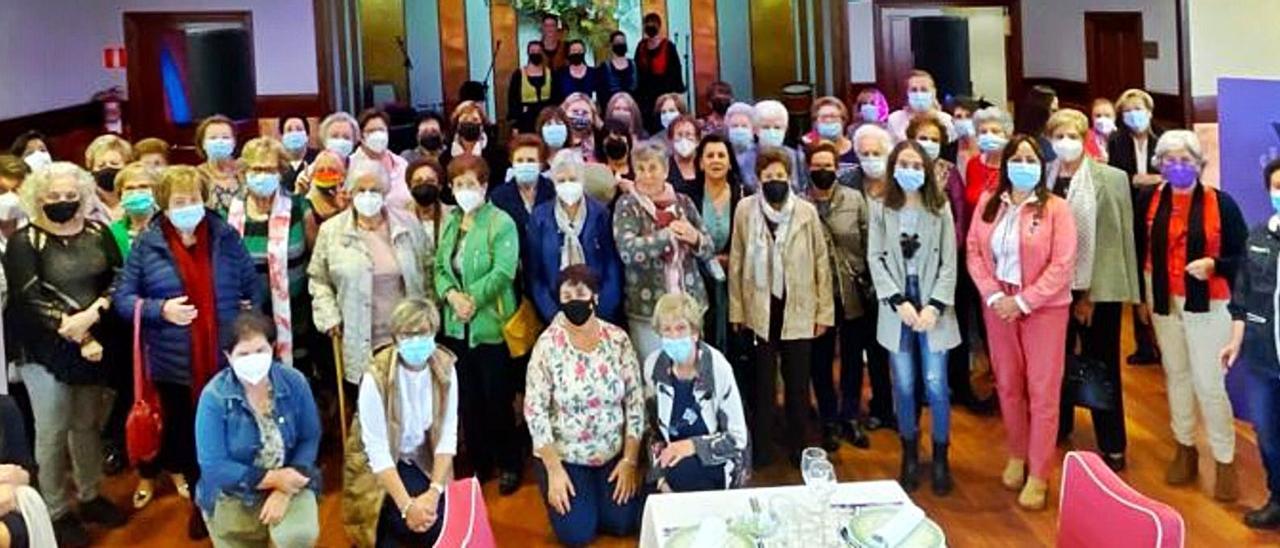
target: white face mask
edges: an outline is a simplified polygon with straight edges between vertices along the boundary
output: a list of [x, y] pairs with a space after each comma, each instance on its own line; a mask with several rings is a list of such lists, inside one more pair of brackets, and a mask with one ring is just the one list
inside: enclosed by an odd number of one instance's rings
[[33, 172], [39, 170], [40, 168], [52, 163], [51, 155], [46, 151], [36, 151], [29, 154], [23, 158], [24, 161]]
[[683, 158], [688, 158], [696, 151], [697, 143], [690, 139], [682, 138], [675, 141], [673, 147], [676, 153]]
[[386, 151], [389, 143], [389, 135], [387, 131], [381, 130], [376, 130], [364, 136], [364, 144], [373, 152], [380, 154]]
[[887, 165], [887, 160], [883, 157], [860, 157], [860, 166], [866, 175], [874, 179], [878, 179], [885, 176]]
[[458, 206], [462, 208], [465, 213], [470, 213], [484, 203], [484, 195], [480, 191], [469, 189], [459, 190], [454, 192], [454, 196]]
[[11, 221], [20, 219], [26, 216], [22, 208], [21, 201], [16, 192], [8, 192], [0, 195], [0, 221]]
[[1052, 147], [1056, 155], [1061, 159], [1068, 162], [1073, 162], [1080, 158], [1083, 151], [1083, 142], [1079, 140], [1065, 137], [1052, 141]]
[[381, 213], [384, 203], [384, 197], [379, 193], [375, 191], [363, 191], [356, 194], [352, 201], [357, 213], [366, 217], [373, 217]]
[[581, 199], [584, 192], [584, 188], [582, 183], [577, 181], [565, 181], [557, 184], [555, 188], [559, 199], [565, 204], [571, 206], [577, 204]]
[[235, 375], [244, 382], [251, 385], [258, 385], [267, 375], [273, 360], [271, 352], [257, 353], [230, 358], [231, 366]]

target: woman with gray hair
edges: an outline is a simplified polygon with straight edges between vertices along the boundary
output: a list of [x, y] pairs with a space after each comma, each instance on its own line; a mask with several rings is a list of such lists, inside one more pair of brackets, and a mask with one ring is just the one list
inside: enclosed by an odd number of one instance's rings
[[726, 129], [726, 135], [732, 147], [742, 178], [742, 184], [747, 194], [755, 193], [758, 186], [754, 174], [754, 168], [756, 148], [755, 133], [754, 127], [756, 115], [754, 107], [747, 103], [737, 102], [729, 106], [724, 116]]
[[1236, 203], [1222, 190], [1202, 184], [1200, 177], [1205, 161], [1196, 135], [1187, 129], [1164, 132], [1156, 145], [1155, 157], [1163, 182], [1140, 198], [1137, 209], [1147, 230], [1139, 230], [1138, 258], [1145, 267], [1140, 285], [1146, 298], [1141, 314], [1153, 325], [1164, 368], [1173, 433], [1178, 449], [1167, 471], [1166, 482], [1174, 486], [1193, 483], [1198, 473], [1198, 454], [1195, 444], [1197, 406], [1203, 419], [1216, 465], [1215, 500], [1234, 501], [1238, 494], [1234, 460], [1235, 438], [1231, 405], [1225, 387], [1225, 375], [1217, 354], [1231, 338], [1231, 317], [1226, 306], [1231, 296], [1231, 283], [1245, 254], [1248, 228]]
[[388, 320], [395, 305], [405, 298], [422, 298], [431, 296], [428, 274], [425, 269], [430, 263], [430, 244], [420, 223], [405, 212], [383, 206], [389, 186], [387, 171], [378, 162], [353, 162], [344, 186], [352, 197], [353, 206], [321, 224], [307, 270], [316, 329], [341, 341], [344, 388], [352, 396], [376, 349], [392, 344], [394, 338]]
[[[790, 181], [792, 192], [803, 193], [807, 188], [808, 184], [806, 159], [800, 151], [786, 144], [789, 124], [789, 113], [787, 109], [781, 102], [774, 100], [764, 100], [755, 104], [755, 129], [760, 147], [777, 147], [782, 149], [789, 155], [793, 169], [790, 175]], [[754, 173], [754, 167], [755, 155], [751, 155], [752, 167], [750, 171]]]
[[968, 226], [983, 192], [995, 189], [1000, 180], [1000, 170], [1003, 151], [1013, 133], [1013, 123], [1010, 115], [999, 107], [991, 106], [976, 111], [972, 116], [976, 134], [976, 139], [980, 154], [971, 158], [967, 166], [963, 166], [965, 177], [965, 212], [954, 212], [963, 216], [962, 226]]
[[556, 154], [551, 164], [550, 175], [556, 189], [556, 199], [536, 206], [527, 225], [526, 235], [529, 254], [526, 258], [528, 282], [533, 301], [543, 321], [549, 323], [559, 311], [558, 289], [556, 283], [560, 270], [574, 264], [586, 264], [600, 281], [597, 315], [617, 325], [622, 321], [621, 309], [623, 285], [622, 266], [614, 240], [611, 215], [607, 207], [584, 193], [585, 165], [581, 154], [576, 149], [565, 149]]
[[[103, 406], [111, 363], [117, 358], [112, 337], [102, 316], [110, 304], [109, 292], [122, 259], [108, 227], [85, 218], [95, 198], [95, 180], [88, 172], [69, 162], [54, 162], [30, 175], [20, 190], [32, 223], [17, 231], [9, 241], [3, 263], [9, 286], [8, 313], [11, 327], [27, 358], [22, 373], [33, 407], [39, 480], [60, 545], [83, 546], [90, 542], [81, 520], [115, 527], [125, 523], [125, 516], [99, 492], [104, 459], [100, 426], [110, 406]], [[79, 503], [77, 512], [72, 512], [68, 482], [73, 472]]]

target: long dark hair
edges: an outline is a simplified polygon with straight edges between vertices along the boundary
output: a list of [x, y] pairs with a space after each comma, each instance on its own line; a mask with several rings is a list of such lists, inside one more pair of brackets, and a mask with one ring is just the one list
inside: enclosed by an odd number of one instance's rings
[[1010, 159], [1024, 143], [1031, 147], [1041, 166], [1041, 173], [1040, 180], [1034, 190], [1037, 200], [1037, 216], [1043, 213], [1043, 208], [1052, 194], [1046, 182], [1047, 172], [1045, 158], [1036, 138], [1025, 134], [1015, 134], [1002, 151], [999, 182], [993, 195], [988, 201], [982, 213], [982, 220], [987, 223], [994, 223], [1001, 205], [1000, 196], [1011, 190], [1012, 184], [1008, 175], [1008, 165]]
[[1046, 124], [1052, 114], [1052, 105], [1057, 96], [1056, 91], [1047, 86], [1038, 85], [1030, 88], [1025, 95], [1024, 100], [1018, 105], [1015, 117], [1015, 130], [1019, 133], [1039, 136], [1044, 132]]
[[887, 160], [886, 180], [891, 183], [886, 186], [884, 201], [885, 206], [896, 211], [901, 209], [906, 203], [906, 193], [897, 182], [895, 177], [896, 163], [901, 153], [906, 150], [913, 150], [922, 158], [925, 180], [923, 186], [920, 190], [921, 198], [926, 210], [933, 212], [941, 212], [948, 203], [947, 198], [937, 184], [934, 171], [934, 162], [919, 144], [914, 140], [908, 139], [897, 144], [891, 152]]
[[742, 174], [732, 145], [724, 136], [714, 133], [707, 133], [701, 139], [694, 154], [695, 174], [695, 183], [700, 189], [705, 183], [705, 173], [701, 165], [704, 152], [707, 145], [719, 143], [725, 146], [728, 152], [729, 162], [729, 168], [727, 176], [727, 181], [730, 187], [740, 187], [742, 179]]

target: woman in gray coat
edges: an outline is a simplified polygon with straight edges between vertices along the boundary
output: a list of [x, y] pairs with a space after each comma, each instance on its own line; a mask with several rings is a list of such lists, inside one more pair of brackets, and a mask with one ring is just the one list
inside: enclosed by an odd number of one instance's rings
[[902, 445], [902, 461], [899, 481], [906, 491], [917, 488], [918, 448], [918, 426], [915, 398], [918, 382], [916, 372], [921, 371], [932, 418], [933, 455], [932, 488], [936, 495], [945, 495], [950, 491], [951, 483], [947, 454], [949, 439], [949, 395], [946, 352], [960, 343], [959, 331], [953, 308], [957, 266], [955, 227], [947, 198], [934, 183], [932, 161], [916, 141], [904, 141], [897, 145], [888, 158], [888, 179], [895, 183], [887, 186], [884, 202], [872, 202], [868, 226], [868, 261], [876, 292], [881, 298], [877, 326], [877, 339], [890, 353], [897, 421]]

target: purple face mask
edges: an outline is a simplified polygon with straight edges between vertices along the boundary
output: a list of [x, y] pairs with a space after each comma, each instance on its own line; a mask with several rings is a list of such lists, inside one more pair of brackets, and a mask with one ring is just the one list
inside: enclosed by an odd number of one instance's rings
[[1194, 164], [1180, 162], [1168, 161], [1161, 166], [1161, 173], [1171, 186], [1179, 190], [1185, 190], [1194, 186], [1198, 179], [1199, 173], [1197, 168]]

